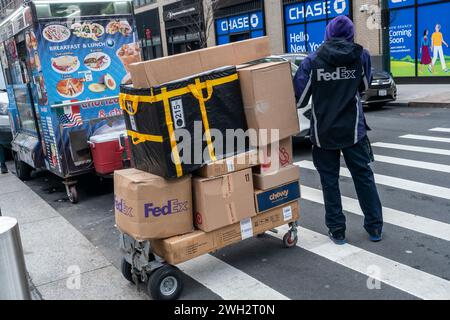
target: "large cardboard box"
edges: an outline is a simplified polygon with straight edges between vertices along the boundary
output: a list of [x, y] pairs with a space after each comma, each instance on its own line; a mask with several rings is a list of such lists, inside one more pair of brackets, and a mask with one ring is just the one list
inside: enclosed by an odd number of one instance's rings
[[280, 169], [288, 166], [293, 163], [293, 155], [292, 138], [288, 137], [279, 141], [277, 141], [266, 146], [263, 146], [258, 149], [260, 162], [261, 162], [260, 166], [254, 167], [254, 172], [260, 174], [271, 174], [276, 172]]
[[195, 172], [196, 175], [203, 177], [215, 177], [223, 175], [255, 166], [259, 165], [258, 158], [258, 154], [256, 148], [247, 152], [240, 153], [236, 155], [212, 162], [206, 164], [200, 169]]
[[288, 223], [299, 219], [299, 206], [298, 201], [293, 201], [282, 206], [237, 223], [208, 233], [198, 230], [191, 233], [162, 240], [156, 240], [152, 241], [152, 247], [155, 253], [170, 264], [178, 264], [201, 255], [212, 252], [221, 248]]
[[300, 186], [298, 178], [297, 180], [266, 190], [255, 190], [255, 202], [257, 213], [260, 213], [274, 208], [280, 206], [284, 205], [289, 202], [296, 200], [300, 198]]
[[238, 70], [246, 118], [248, 127], [255, 129], [258, 137], [258, 141], [251, 140], [252, 145], [263, 146], [299, 133], [299, 126], [290, 62], [271, 62], [269, 63], [263, 63], [243, 68]]
[[132, 168], [123, 170], [115, 171], [114, 176], [115, 216], [116, 224], [120, 231], [129, 235], [138, 240], [143, 240], [165, 238], [190, 232], [193, 230], [192, 200], [192, 192], [191, 177], [189, 176], [174, 180], [167, 180], [158, 176]]
[[212, 231], [237, 222], [243, 219], [256, 215], [253, 197], [253, 186], [252, 173], [251, 169], [246, 169], [221, 176], [210, 178], [198, 178], [193, 178], [195, 224], [199, 229], [207, 232]]
[[148, 88], [186, 77], [209, 70], [225, 66], [232, 66], [241, 64], [266, 57], [271, 54], [268, 37], [260, 37], [258, 38], [212, 47], [175, 55], [159, 58], [130, 65], [130, 70], [134, 88]]
[[254, 185], [256, 189], [262, 190], [266, 190], [294, 181], [299, 180], [300, 176], [300, 171], [298, 166], [294, 165], [289, 165], [278, 170], [278, 171], [267, 174], [260, 174], [254, 173], [253, 175]]

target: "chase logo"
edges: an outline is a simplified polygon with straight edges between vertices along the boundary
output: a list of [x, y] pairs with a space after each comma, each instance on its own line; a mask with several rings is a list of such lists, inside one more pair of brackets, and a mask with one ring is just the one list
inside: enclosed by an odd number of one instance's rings
[[334, 10], [337, 14], [341, 14], [345, 11], [346, 7], [346, 1], [344, 0], [335, 0], [334, 4], [333, 5]]
[[146, 219], [151, 215], [155, 217], [165, 216], [173, 214], [186, 212], [188, 209], [188, 201], [180, 201], [177, 199], [171, 199], [164, 205], [160, 206], [156, 206], [152, 203], [148, 203], [144, 204], [144, 215]]
[[129, 206], [126, 205], [125, 200], [115, 197], [115, 209], [121, 213], [129, 217], [134, 217], [133, 214], [133, 208]]
[[355, 79], [356, 78], [355, 74], [357, 70], [349, 70], [345, 67], [339, 67], [333, 72], [325, 72], [325, 69], [317, 69], [317, 80], [320, 81], [341, 80]]
[[257, 14], [252, 14], [250, 17], [250, 24], [252, 28], [257, 28], [259, 24], [259, 19]]
[[278, 191], [280, 192], [273, 193], [269, 196], [269, 200], [274, 201], [275, 201], [281, 198], [285, 198], [288, 197], [289, 193], [289, 190], [284, 190], [282, 191]]
[[296, 3], [292, 5], [285, 6], [286, 24], [303, 22], [304, 19], [315, 19], [326, 18], [328, 15], [332, 17], [343, 14], [347, 14], [348, 10], [348, 0], [321, 0], [315, 1]]

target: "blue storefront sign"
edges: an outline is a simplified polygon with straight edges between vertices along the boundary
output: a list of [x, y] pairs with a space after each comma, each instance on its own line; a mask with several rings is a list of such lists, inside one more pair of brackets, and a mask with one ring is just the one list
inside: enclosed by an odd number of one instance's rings
[[290, 53], [305, 52], [313, 52], [321, 45], [324, 39], [324, 34], [327, 21], [339, 15], [350, 15], [350, 0], [312, 0], [285, 5], [284, 10], [285, 35], [286, 51]]
[[247, 13], [220, 19], [216, 19], [215, 22], [217, 41], [218, 45], [230, 42], [230, 36], [234, 34], [245, 33], [249, 33], [249, 38], [254, 38], [259, 37], [264, 35], [264, 17], [262, 11], [254, 11], [256, 12]]

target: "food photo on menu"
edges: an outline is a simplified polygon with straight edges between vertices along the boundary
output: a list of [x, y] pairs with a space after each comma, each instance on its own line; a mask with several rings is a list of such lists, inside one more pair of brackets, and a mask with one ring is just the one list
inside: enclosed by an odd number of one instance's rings
[[[75, 98], [81, 100], [88, 99], [96, 95], [112, 96], [116, 95], [120, 84], [128, 84], [132, 82], [129, 72], [129, 64], [141, 61], [141, 56], [139, 44], [134, 42], [133, 29], [129, 22], [124, 19], [115, 19], [103, 22], [81, 21], [69, 24], [50, 23], [42, 29], [42, 37], [50, 43], [46, 48], [45, 56], [50, 58], [43, 61], [42, 71], [50, 89], [49, 96], [51, 101], [61, 101], [61, 98], [70, 99]], [[35, 36], [30, 34], [27, 39], [27, 47], [32, 49]], [[41, 68], [39, 58], [35, 55], [33, 62], [35, 68]]]

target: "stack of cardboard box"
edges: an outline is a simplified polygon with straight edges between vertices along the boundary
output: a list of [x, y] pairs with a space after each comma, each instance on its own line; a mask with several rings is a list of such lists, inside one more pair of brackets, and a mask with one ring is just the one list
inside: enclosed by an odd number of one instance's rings
[[299, 170], [292, 163], [292, 145], [291, 136], [299, 132], [290, 66], [289, 62], [280, 62], [240, 65], [246, 62], [263, 58], [270, 55], [268, 39], [264, 37], [256, 39], [135, 64], [130, 67], [135, 87], [151, 87], [163, 74], [166, 82], [177, 78], [226, 65], [238, 65], [238, 72], [247, 126], [255, 131], [256, 139], [250, 139], [251, 149], [232, 156], [207, 163], [191, 175], [169, 180], [135, 169], [122, 170], [115, 173], [116, 224], [120, 230], [139, 240], [150, 240], [154, 252], [173, 265], [218, 249], [281, 225], [297, 220], [299, 216]]

